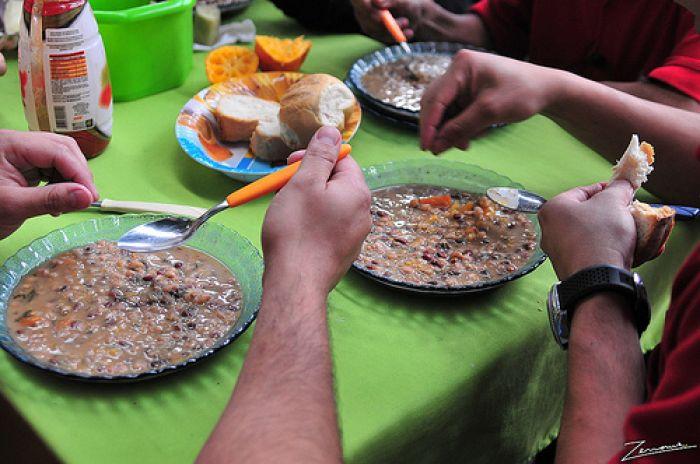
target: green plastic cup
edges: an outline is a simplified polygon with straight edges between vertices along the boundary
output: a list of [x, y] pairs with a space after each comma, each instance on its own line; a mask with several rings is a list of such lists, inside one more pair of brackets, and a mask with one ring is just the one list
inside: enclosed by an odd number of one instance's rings
[[94, 12], [105, 47], [112, 85], [114, 101], [128, 101], [137, 99], [179, 86], [184, 82], [192, 67], [193, 51], [192, 11], [196, 0], [170, 0], [151, 4], [149, 0], [89, 0]]

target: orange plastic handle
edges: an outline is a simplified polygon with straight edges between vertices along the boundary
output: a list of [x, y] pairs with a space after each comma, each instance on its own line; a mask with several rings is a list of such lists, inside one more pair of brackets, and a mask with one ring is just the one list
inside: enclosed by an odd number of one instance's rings
[[393, 16], [390, 11], [386, 9], [379, 10], [380, 17], [384, 25], [395, 40], [400, 43], [403, 42], [407, 42], [407, 38]]
[[[299, 168], [301, 161], [297, 161], [288, 166], [245, 186], [229, 195], [226, 199], [229, 206], [233, 207], [241, 205], [265, 195], [280, 190], [289, 181]], [[351, 151], [351, 146], [347, 144], [342, 144], [339, 151], [338, 160], [342, 159], [348, 155]]]

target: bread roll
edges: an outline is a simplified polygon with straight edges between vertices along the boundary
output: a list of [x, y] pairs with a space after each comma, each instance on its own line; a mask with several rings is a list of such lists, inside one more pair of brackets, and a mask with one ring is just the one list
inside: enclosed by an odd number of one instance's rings
[[290, 87], [280, 101], [280, 117], [281, 134], [285, 144], [294, 150], [305, 148], [316, 131], [323, 126], [333, 126], [342, 131], [345, 127], [345, 122], [350, 116], [356, 104], [355, 98], [351, 91], [339, 80], [329, 75], [323, 74], [312, 74], [304, 77]]
[[229, 95], [224, 97], [220, 100], [215, 112], [215, 116], [219, 125], [221, 139], [229, 142], [246, 141], [250, 140], [256, 128], [261, 120], [278, 120], [280, 105], [276, 102], [265, 100], [257, 97], [245, 95]]
[[292, 151], [284, 142], [281, 136], [279, 119], [275, 117], [274, 119], [268, 120], [261, 120], [252, 135], [250, 146], [251, 150], [256, 157], [271, 162], [277, 162], [284, 161], [290, 155]]
[[630, 211], [634, 219], [637, 233], [637, 241], [635, 250], [634, 263], [637, 266], [658, 256], [664, 251], [666, 243], [675, 224], [675, 211], [671, 208], [667, 206], [656, 208], [644, 203], [635, 200], [630, 207]]
[[640, 146], [638, 139], [638, 135], [633, 135], [629, 145], [623, 155], [613, 168], [613, 175], [610, 182], [620, 179], [628, 180], [635, 189], [639, 189], [642, 184], [647, 181], [647, 176], [653, 171], [654, 153], [653, 147], [644, 141]]
[[[638, 266], [645, 262], [655, 258], [662, 253], [675, 223], [675, 210], [666, 206], [656, 208], [636, 200], [628, 207], [634, 219], [637, 235], [634, 260], [634, 266]], [[623, 179], [629, 181], [636, 191], [643, 183], [647, 181], [647, 176], [653, 171], [654, 153], [653, 147], [645, 142], [639, 143], [637, 135], [633, 135], [629, 145], [622, 157], [613, 168], [613, 175], [610, 182]]]

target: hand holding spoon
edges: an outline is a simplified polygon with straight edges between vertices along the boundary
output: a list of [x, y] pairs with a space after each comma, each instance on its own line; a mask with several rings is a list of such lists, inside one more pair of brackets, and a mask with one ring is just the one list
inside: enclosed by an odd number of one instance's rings
[[397, 41], [404, 51], [410, 55], [411, 51], [407, 43], [407, 39], [404, 33], [394, 17], [390, 11], [386, 9], [382, 9], [379, 13], [382, 21], [384, 25], [393, 38]]
[[[222, 202], [213, 207], [196, 219], [169, 217], [135, 227], [124, 234], [117, 242], [119, 248], [137, 252], [148, 252], [164, 250], [180, 245], [190, 238], [204, 222], [216, 214], [226, 209], [238, 206], [280, 189], [291, 179], [298, 169], [301, 161], [297, 161], [288, 166], [247, 185], [232, 193]], [[347, 156], [351, 150], [350, 145], [343, 144], [340, 149], [338, 160]]]

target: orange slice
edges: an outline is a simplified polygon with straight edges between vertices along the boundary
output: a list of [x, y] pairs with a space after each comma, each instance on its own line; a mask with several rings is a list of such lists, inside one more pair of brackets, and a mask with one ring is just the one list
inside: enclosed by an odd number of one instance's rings
[[225, 81], [231, 78], [236, 78], [252, 74], [257, 71], [259, 61], [257, 55], [252, 51], [244, 47], [236, 46], [224, 46], [211, 51], [208, 55], [205, 62], [205, 68], [208, 79], [213, 84]]
[[259, 58], [261, 69], [265, 71], [295, 71], [299, 70], [311, 47], [312, 43], [308, 40], [304, 40], [304, 36], [300, 36], [294, 39], [283, 39], [271, 36], [257, 35], [255, 43], [255, 51]]

